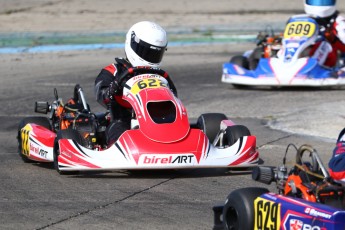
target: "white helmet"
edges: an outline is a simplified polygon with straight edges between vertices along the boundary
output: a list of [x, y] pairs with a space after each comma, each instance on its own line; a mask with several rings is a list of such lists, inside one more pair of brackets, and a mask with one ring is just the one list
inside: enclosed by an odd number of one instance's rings
[[328, 17], [335, 13], [336, 9], [336, 0], [305, 0], [304, 7], [306, 13], [310, 15], [322, 18]]
[[166, 31], [162, 27], [157, 24], [153, 22], [147, 21], [143, 21], [135, 24], [131, 27], [127, 33], [126, 37], [125, 46], [125, 52], [128, 60], [134, 67], [138, 66], [142, 66], [159, 67], [161, 62], [168, 43], [167, 38]]

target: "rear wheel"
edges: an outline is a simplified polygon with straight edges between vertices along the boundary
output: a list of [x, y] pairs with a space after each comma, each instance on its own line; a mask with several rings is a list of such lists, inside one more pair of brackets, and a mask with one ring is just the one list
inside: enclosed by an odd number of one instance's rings
[[251, 134], [249, 130], [246, 126], [240, 125], [233, 125], [235, 126], [230, 126], [226, 128], [226, 132], [225, 134], [227, 142], [228, 145], [230, 146], [237, 142], [238, 139], [244, 136], [250, 136]]
[[30, 160], [27, 156], [23, 154], [23, 150], [22, 146], [23, 142], [21, 129], [25, 127], [26, 125], [30, 123], [39, 125], [46, 128], [50, 130], [52, 130], [52, 128], [49, 119], [45, 117], [27, 117], [23, 119], [19, 122], [17, 134], [18, 146], [18, 153], [22, 160], [26, 163], [31, 163], [35, 161]]
[[54, 160], [54, 167], [60, 175], [61, 174], [76, 174], [79, 172], [75, 171], [61, 171], [58, 164], [58, 157], [60, 154], [59, 144], [59, 140], [64, 139], [71, 139], [75, 141], [79, 144], [85, 146], [86, 143], [85, 140], [77, 130], [71, 129], [66, 129], [64, 130], [59, 130], [57, 133], [57, 134], [54, 145], [54, 152], [53, 156]]
[[246, 188], [238, 189], [230, 193], [227, 198], [226, 202], [223, 209], [223, 221], [224, 229], [235, 230], [250, 229], [254, 229], [254, 200], [259, 196], [270, 191], [265, 188], [259, 188], [253, 187], [251, 188]]
[[200, 115], [197, 121], [197, 127], [203, 131], [206, 135], [211, 143], [212, 143], [220, 130], [220, 124], [222, 120], [226, 120], [228, 119], [225, 114], [219, 113], [206, 113], [208, 114], [204, 114]]

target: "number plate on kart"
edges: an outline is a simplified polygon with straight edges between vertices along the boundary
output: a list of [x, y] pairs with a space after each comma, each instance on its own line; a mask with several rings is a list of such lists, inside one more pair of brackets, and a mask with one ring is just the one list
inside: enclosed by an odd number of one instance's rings
[[157, 78], [149, 78], [145, 79], [141, 79], [134, 83], [132, 87], [131, 88], [131, 93], [135, 95], [136, 94], [140, 91], [144, 89], [150, 88], [167, 87], [166, 83], [165, 83], [161, 80]]
[[284, 33], [284, 39], [294, 39], [304, 37], [309, 38], [313, 36], [316, 32], [317, 26], [314, 22], [310, 21], [291, 21], [293, 22], [289, 22], [286, 27]]
[[21, 129], [21, 142], [22, 154], [28, 156], [30, 155], [30, 151], [29, 136], [29, 132], [33, 130], [32, 129], [31, 125], [27, 124], [26, 126]]
[[256, 230], [263, 229], [267, 229], [276, 230], [280, 229], [280, 204], [260, 197], [256, 199], [255, 199], [254, 203], [255, 217], [254, 229]]

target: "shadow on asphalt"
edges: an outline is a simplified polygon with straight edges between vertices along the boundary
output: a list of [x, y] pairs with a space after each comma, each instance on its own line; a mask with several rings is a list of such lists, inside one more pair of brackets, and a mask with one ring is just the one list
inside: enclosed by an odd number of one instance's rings
[[[251, 168], [196, 168], [194, 169], [168, 169], [146, 170], [125, 170], [103, 171], [85, 171], [65, 172], [59, 176], [63, 177], [86, 178], [106, 178], [104, 179], [115, 178], [134, 179], [141, 178], [146, 178], [150, 179], [155, 178], [159, 179], [184, 178], [195, 178], [210, 177], [233, 176], [244, 175], [251, 174], [252, 170]], [[55, 171], [53, 163], [28, 163], [36, 166], [42, 168], [42, 170], [51, 170]], [[58, 172], [55, 173], [58, 174]]]

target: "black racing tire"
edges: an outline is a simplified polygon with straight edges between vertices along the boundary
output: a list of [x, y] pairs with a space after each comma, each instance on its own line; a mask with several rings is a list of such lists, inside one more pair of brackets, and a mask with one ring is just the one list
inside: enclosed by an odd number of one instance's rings
[[220, 130], [220, 124], [222, 120], [226, 120], [228, 119], [226, 115], [221, 113], [208, 113], [204, 114], [201, 114], [198, 119], [197, 122], [197, 127], [203, 131], [206, 135], [211, 143], [212, 143]]
[[230, 60], [230, 63], [235, 64], [246, 69], [249, 69], [249, 63], [248, 58], [241, 55], [235, 55], [237, 56], [233, 56]]
[[21, 129], [27, 125], [27, 124], [32, 123], [39, 125], [46, 128], [50, 130], [52, 130], [52, 128], [49, 119], [45, 117], [25, 117], [27, 118], [23, 118], [19, 123], [17, 132], [18, 148], [18, 153], [22, 160], [26, 163], [32, 163], [35, 161], [30, 160], [28, 157], [23, 154], [22, 153], [22, 144]]
[[[235, 55], [237, 56], [233, 56], [230, 60], [230, 63], [235, 64], [246, 69], [249, 69], [249, 63], [248, 58], [241, 55]], [[236, 84], [232, 84], [233, 87], [237, 89], [244, 89], [248, 87], [247, 85]]]
[[259, 61], [263, 55], [264, 49], [263, 51], [263, 47], [259, 47], [255, 48], [250, 56], [249, 55], [248, 62], [248, 69], [252, 70], [256, 69], [259, 62]]
[[254, 229], [254, 200], [259, 196], [265, 193], [269, 192], [269, 190], [265, 188], [251, 187], [247, 188], [243, 188], [235, 190], [229, 194], [225, 203], [223, 210], [223, 221], [224, 229], [231, 230]]
[[83, 146], [87, 145], [85, 140], [77, 130], [73, 129], [66, 129], [62, 130], [59, 130], [55, 139], [54, 146], [53, 155], [54, 163], [54, 167], [60, 175], [71, 175], [76, 174], [79, 172], [77, 171], [62, 171], [59, 169], [58, 162], [58, 155], [60, 154], [59, 145], [59, 140], [64, 139], [71, 139], [75, 141], [79, 144]]
[[238, 139], [244, 136], [250, 136], [251, 134], [249, 130], [246, 126], [242, 125], [233, 125], [235, 126], [230, 126], [226, 128], [226, 134], [225, 132], [226, 142], [230, 146], [237, 142]]

